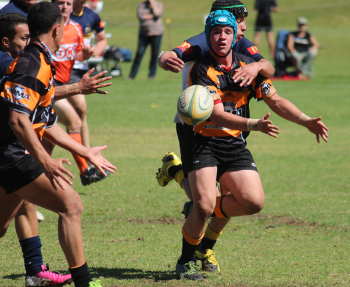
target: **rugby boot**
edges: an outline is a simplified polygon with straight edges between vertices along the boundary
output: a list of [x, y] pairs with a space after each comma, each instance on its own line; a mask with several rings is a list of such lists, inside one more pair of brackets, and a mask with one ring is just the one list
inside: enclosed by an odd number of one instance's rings
[[[80, 175], [80, 178], [83, 186], [85, 186], [95, 182], [97, 182], [106, 178], [96, 167], [90, 167], [85, 170], [84, 175]], [[109, 173], [110, 172], [106, 172], [108, 176]]]
[[37, 209], [36, 212], [37, 220], [40, 222], [45, 220], [45, 218], [42, 213], [40, 213]]
[[161, 168], [159, 168], [157, 174], [156, 172], [156, 177], [159, 185], [163, 187], [167, 185], [168, 183], [174, 179], [173, 177], [169, 175], [169, 169], [174, 166], [177, 166], [182, 165], [181, 159], [180, 158], [176, 156], [174, 152], [169, 152], [164, 155], [162, 160], [163, 164]]
[[189, 263], [181, 264], [177, 263], [176, 266], [176, 274], [179, 280], [180, 279], [185, 279], [190, 280], [201, 281], [205, 278], [200, 274], [198, 273], [194, 266], [195, 266], [195, 263], [192, 261], [187, 262]]
[[215, 257], [215, 253], [214, 250], [210, 249], [206, 249], [204, 254], [200, 251], [196, 250], [195, 255], [197, 260], [200, 260], [202, 264], [202, 270], [208, 272], [220, 272], [220, 268], [218, 263]]
[[101, 282], [100, 284], [100, 280], [95, 280], [97, 281], [93, 281], [89, 282], [89, 287], [102, 287]]
[[193, 201], [188, 201], [190, 202], [186, 202], [184, 205], [183, 210], [181, 213], [184, 214], [186, 220], [191, 213], [192, 213], [193, 207]]
[[73, 281], [71, 275], [72, 274], [64, 275], [63, 275], [49, 271], [44, 265], [41, 265], [42, 271], [37, 274], [33, 276], [26, 276], [25, 281], [25, 285], [26, 287], [31, 286], [63, 286], [67, 284], [69, 284]]

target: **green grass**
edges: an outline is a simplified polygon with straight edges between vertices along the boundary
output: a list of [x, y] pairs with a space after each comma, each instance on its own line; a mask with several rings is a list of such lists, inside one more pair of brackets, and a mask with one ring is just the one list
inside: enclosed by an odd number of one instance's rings
[[[181, 86], [181, 76], [159, 70], [154, 81], [147, 81], [148, 53], [143, 61], [136, 81], [126, 81], [122, 78], [114, 78], [108, 95], [92, 95], [87, 97], [91, 145], [109, 144], [104, 155], [119, 168], [117, 172], [101, 182], [84, 188], [78, 180], [78, 170], [74, 165], [70, 168], [75, 175], [74, 186], [81, 196], [84, 206], [82, 221], [86, 258], [94, 277], [100, 277], [104, 286], [336, 286], [349, 286], [349, 265], [348, 255], [350, 251], [349, 220], [349, 132], [349, 56], [350, 41], [347, 36], [350, 24], [350, 5], [345, 1], [328, 1], [322, 0], [296, 1], [278, 0], [282, 12], [273, 15], [276, 29], [294, 29], [296, 19], [300, 14], [309, 18], [309, 27], [323, 47], [315, 62], [316, 80], [304, 82], [274, 82], [280, 95], [290, 100], [309, 116], [322, 116], [324, 122], [329, 128], [329, 143], [317, 144], [315, 138], [304, 128], [272, 115], [272, 121], [282, 129], [277, 140], [255, 132], [248, 139], [248, 148], [252, 151], [260, 173], [266, 196], [265, 207], [259, 215], [233, 218], [224, 231], [215, 248], [222, 272], [215, 275], [209, 274], [203, 283], [182, 282], [175, 279], [174, 267], [181, 250], [181, 228], [184, 220], [180, 212], [187, 197], [175, 182], [162, 189], [156, 182], [155, 173], [160, 166], [163, 154], [168, 151], [179, 152], [173, 119]], [[172, 18], [171, 43], [174, 47], [187, 38], [201, 31], [203, 27], [202, 17], [207, 11], [211, 1], [181, 1], [165, 1], [165, 18]], [[119, 1], [105, 1], [105, 10], [101, 17], [107, 20], [106, 31], [114, 33], [110, 43], [136, 50], [137, 20], [135, 16], [137, 0]], [[12, 224], [7, 235], [0, 242], [0, 286], [23, 286], [24, 272], [21, 250]], [[39, 225], [44, 263], [49, 262], [51, 269], [67, 273], [67, 266], [57, 240], [57, 215], [39, 208], [47, 219]], [[255, 14], [252, 10], [254, 0], [247, 0], [246, 4], [249, 9], [247, 38], [252, 39]], [[252, 117], [260, 117], [270, 110], [264, 103], [251, 102]], [[56, 148], [53, 156], [73, 158], [66, 151]], [[122, 63], [123, 78], [129, 73], [131, 63]], [[167, 30], [163, 39], [162, 50], [169, 49]], [[268, 56], [266, 41], [262, 39], [260, 52]]]

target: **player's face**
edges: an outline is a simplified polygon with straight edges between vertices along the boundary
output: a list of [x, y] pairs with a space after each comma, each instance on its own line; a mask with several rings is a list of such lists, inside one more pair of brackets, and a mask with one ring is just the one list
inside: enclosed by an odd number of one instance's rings
[[217, 55], [221, 56], [225, 56], [229, 51], [232, 45], [233, 40], [234, 36], [234, 32], [232, 28], [228, 26], [220, 26], [222, 25], [214, 27], [211, 31], [210, 36], [210, 41], [212, 48]]
[[56, 3], [60, 9], [61, 12], [63, 17], [66, 19], [68, 19], [70, 15], [73, 10], [73, 0], [56, 0]]
[[237, 19], [237, 34], [235, 42], [237, 44], [238, 41], [244, 36], [244, 32], [247, 28], [246, 29], [246, 25], [245, 21], [246, 17], [241, 17]]
[[23, 23], [22, 23], [15, 26], [16, 34], [14, 38], [10, 43], [10, 51], [11, 55], [16, 55], [16, 52], [23, 50], [25, 48], [27, 41], [27, 40], [29, 37], [29, 32], [28, 25]]

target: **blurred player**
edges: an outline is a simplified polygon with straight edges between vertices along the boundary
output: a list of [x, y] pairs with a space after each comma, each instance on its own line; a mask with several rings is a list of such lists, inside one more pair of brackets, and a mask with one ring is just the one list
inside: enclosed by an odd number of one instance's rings
[[[77, 23], [81, 26], [84, 38], [85, 46], [92, 46], [92, 57], [99, 57], [105, 49], [107, 45], [107, 40], [102, 21], [98, 15], [93, 11], [85, 6], [88, 0], [75, 0], [73, 6], [73, 12], [70, 17], [71, 20]], [[69, 102], [73, 105], [82, 122], [82, 128], [81, 133], [83, 146], [90, 147], [89, 133], [87, 121], [87, 108], [84, 94], [80, 94], [73, 97], [69, 98]], [[76, 61], [71, 74], [69, 83], [75, 83], [79, 81], [84, 73], [88, 70], [88, 63], [85, 61]], [[92, 45], [91, 38], [93, 32], [95, 35], [96, 45]]]
[[[71, 21], [70, 20], [70, 15], [73, 9], [73, 0], [51, 0], [60, 8], [65, 24], [62, 42], [58, 51], [54, 55], [54, 64], [56, 69], [55, 86], [61, 86], [67, 84], [69, 81], [70, 74], [76, 59], [83, 61], [90, 58], [92, 54], [92, 47], [84, 45], [84, 40], [80, 25]], [[81, 132], [82, 128], [82, 123], [80, 118], [73, 106], [67, 99], [61, 99], [63, 100], [55, 101], [54, 106], [55, 111], [58, 116], [59, 122], [66, 126], [67, 132], [73, 139], [82, 144]], [[81, 182], [85, 186], [103, 179], [106, 177], [103, 174], [95, 168], [89, 167], [89, 166], [85, 159], [73, 153], [73, 156], [79, 169]], [[50, 144], [46, 142], [47, 149], [53, 150], [53, 148]]]

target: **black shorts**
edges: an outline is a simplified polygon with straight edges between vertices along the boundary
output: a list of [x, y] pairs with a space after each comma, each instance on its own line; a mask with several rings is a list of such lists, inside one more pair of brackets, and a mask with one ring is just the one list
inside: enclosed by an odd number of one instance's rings
[[57, 87], [55, 86], [60, 86], [67, 85], [67, 83], [64, 83], [59, 81], [55, 79], [54, 80], [54, 86]]
[[228, 171], [251, 170], [258, 171], [253, 158], [250, 152], [246, 147], [246, 143], [237, 145], [233, 143], [229, 143], [225, 141], [209, 138], [198, 135], [189, 136], [185, 130], [190, 126], [183, 126], [182, 130], [177, 126], [183, 169], [186, 178], [189, 172], [196, 169], [213, 166], [217, 166], [217, 182], [223, 174]]
[[269, 31], [273, 30], [272, 21], [270, 16], [268, 17], [258, 17], [255, 24], [255, 31], [258, 32], [259, 32], [264, 29], [264, 30]]
[[72, 69], [70, 77], [68, 84], [71, 84], [79, 82], [84, 74], [88, 71], [87, 70], [73, 69]]
[[4, 168], [0, 169], [0, 186], [5, 190], [7, 194], [11, 194], [37, 179], [43, 172], [42, 167], [35, 161], [31, 155], [27, 154], [13, 164]]

